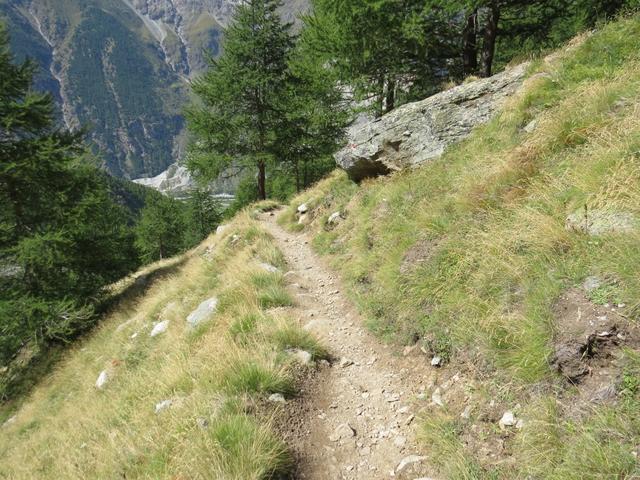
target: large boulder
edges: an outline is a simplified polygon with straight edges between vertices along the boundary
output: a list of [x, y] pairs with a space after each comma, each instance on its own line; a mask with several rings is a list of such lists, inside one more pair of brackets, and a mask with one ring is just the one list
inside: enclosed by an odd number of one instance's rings
[[347, 172], [351, 178], [357, 181], [422, 164], [440, 156], [449, 145], [459, 142], [470, 134], [474, 127], [487, 122], [520, 87], [525, 78], [527, 64], [522, 64], [489, 78], [469, 82], [440, 93], [421, 101], [404, 105], [382, 117], [352, 128], [349, 133], [349, 144], [335, 155], [336, 163]]

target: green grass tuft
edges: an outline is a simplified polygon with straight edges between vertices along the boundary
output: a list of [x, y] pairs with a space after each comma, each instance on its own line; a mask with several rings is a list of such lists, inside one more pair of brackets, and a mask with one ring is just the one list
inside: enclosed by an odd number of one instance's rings
[[294, 303], [292, 298], [286, 289], [286, 288], [280, 285], [274, 285], [272, 284], [260, 290], [258, 294], [258, 301], [261, 308], [266, 309], [292, 306]]
[[227, 367], [222, 377], [222, 386], [225, 391], [232, 394], [247, 393], [258, 393], [262, 394], [279, 393], [287, 395], [291, 395], [294, 391], [292, 380], [282, 369], [270, 368], [252, 361], [245, 361], [239, 360]]
[[329, 352], [319, 343], [317, 339], [308, 332], [297, 326], [289, 325], [280, 328], [273, 333], [272, 337], [275, 343], [280, 350], [295, 349], [305, 350], [312, 355], [313, 360], [329, 359]]

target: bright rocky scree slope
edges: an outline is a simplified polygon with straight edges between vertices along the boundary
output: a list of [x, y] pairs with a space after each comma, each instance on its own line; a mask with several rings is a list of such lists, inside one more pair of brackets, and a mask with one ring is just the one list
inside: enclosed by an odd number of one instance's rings
[[[61, 106], [61, 116], [68, 127], [89, 127], [92, 144], [103, 157], [107, 170], [116, 175], [131, 178], [157, 175], [180, 158], [184, 147], [184, 123], [181, 110], [188, 98], [188, 79], [203, 71], [207, 62], [206, 51], [215, 56], [219, 53], [224, 28], [230, 19], [237, 0], [0, 0], [0, 16], [8, 25], [12, 41], [12, 48], [20, 59], [27, 55], [34, 58], [42, 68], [36, 88], [53, 93]], [[290, 0], [283, 8], [283, 17], [291, 19], [306, 6], [304, 1]]]
[[[637, 324], [640, 313], [640, 122], [640, 58], [635, 43], [640, 34], [640, 18], [617, 21], [588, 37], [576, 39], [568, 48], [531, 64], [524, 85], [492, 122], [475, 130], [471, 137], [420, 167], [354, 185], [341, 171], [295, 199], [280, 220], [290, 229], [313, 234], [313, 245], [342, 275], [373, 332], [406, 344], [405, 356], [422, 358], [434, 365], [421, 412], [421, 434], [428, 461], [439, 469], [437, 478], [540, 478], [567, 479], [634, 478], [639, 475], [640, 335]], [[355, 144], [356, 157], [395, 167], [404, 147], [384, 149], [374, 136], [370, 149]], [[392, 128], [384, 132], [384, 116], [373, 135], [400, 134]], [[417, 115], [414, 107], [406, 106], [408, 114]], [[420, 140], [419, 130], [410, 134]]]
[[[260, 204], [244, 212], [189, 254], [149, 268], [150, 286], [143, 297], [127, 296], [125, 280], [123, 299], [94, 334], [80, 343], [16, 411], [4, 411], [0, 450], [0, 478], [179, 478], [266, 479], [297, 473], [300, 478], [596, 479], [637, 477], [640, 436], [640, 336], [637, 325], [640, 305], [640, 115], [640, 57], [635, 40], [640, 36], [639, 17], [616, 22], [527, 68], [527, 78], [492, 121], [474, 130], [470, 137], [420, 166], [356, 184], [339, 171], [293, 201], [278, 219], [284, 232], [265, 211], [274, 205]], [[371, 330], [391, 344], [374, 341], [359, 327], [361, 315]], [[337, 271], [332, 275], [311, 252], [309, 244]], [[309, 331], [323, 335], [324, 349]]]

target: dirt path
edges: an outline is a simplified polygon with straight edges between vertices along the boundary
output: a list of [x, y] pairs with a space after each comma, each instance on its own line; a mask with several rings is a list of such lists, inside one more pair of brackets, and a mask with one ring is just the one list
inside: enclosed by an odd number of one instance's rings
[[416, 408], [426, 403], [424, 392], [432, 373], [425, 356], [403, 357], [368, 333], [358, 312], [343, 293], [342, 285], [336, 274], [330, 271], [312, 250], [305, 236], [286, 232], [275, 223], [275, 217], [265, 213], [262, 218], [264, 225], [276, 240], [291, 269], [286, 275], [291, 293], [295, 295], [298, 306], [294, 311], [304, 327], [318, 336], [336, 359], [331, 366], [324, 368], [303, 394], [297, 405], [286, 405], [292, 410], [291, 417], [303, 415], [301, 428], [291, 427], [292, 434], [289, 441], [300, 458], [298, 478], [318, 480], [351, 479], [425, 479], [429, 476], [425, 460], [415, 442]]

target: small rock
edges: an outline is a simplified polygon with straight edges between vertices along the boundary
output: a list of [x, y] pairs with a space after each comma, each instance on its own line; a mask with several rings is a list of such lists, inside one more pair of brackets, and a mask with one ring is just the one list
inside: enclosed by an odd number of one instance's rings
[[303, 214], [307, 213], [309, 210], [307, 203], [300, 204], [297, 208], [298, 213]]
[[341, 213], [342, 212], [338, 211], [330, 215], [327, 221], [328, 226], [329, 225], [337, 225], [342, 219]]
[[200, 417], [198, 418], [197, 418], [196, 422], [199, 428], [205, 430], [207, 429], [209, 425], [209, 421], [206, 418]]
[[444, 406], [444, 402], [441, 395], [441, 389], [438, 387], [432, 394], [431, 398], [433, 403], [439, 406]]
[[189, 315], [186, 320], [190, 327], [195, 327], [209, 318], [212, 314], [216, 312], [219, 303], [218, 298], [214, 297], [203, 302], [191, 313]]
[[585, 211], [581, 209], [569, 215], [566, 219], [566, 229], [570, 231], [576, 231], [585, 233], [591, 236], [597, 236], [610, 233], [627, 233], [633, 231], [639, 222], [631, 212], [617, 211], [609, 211], [602, 209], [591, 210]]
[[298, 362], [304, 365], [307, 365], [311, 363], [313, 359], [312, 354], [307, 351], [298, 349], [294, 349], [288, 351]]
[[441, 357], [436, 355], [436, 356], [433, 357], [431, 361], [431, 366], [438, 367], [440, 367], [442, 363], [442, 359]]
[[500, 428], [504, 429], [504, 428], [516, 425], [516, 419], [514, 414], [510, 411], [506, 411], [499, 422]]
[[364, 446], [360, 451], [360, 455], [363, 456], [367, 456], [371, 454], [371, 448], [367, 446]]
[[389, 403], [394, 403], [399, 401], [400, 397], [400, 395], [398, 394], [391, 394], [386, 397], [386, 401]]
[[269, 401], [275, 403], [287, 403], [287, 401], [281, 393], [272, 393], [269, 397]]
[[133, 333], [130, 337], [130, 339], [133, 339], [137, 338], [138, 334], [138, 332]]
[[7, 427], [15, 423], [17, 419], [17, 415], [13, 415], [5, 421], [2, 425], [3, 428]]
[[515, 425], [516, 428], [518, 429], [522, 429], [524, 426], [524, 421], [522, 419], [518, 419]]
[[472, 409], [470, 405], [467, 405], [464, 410], [461, 414], [460, 417], [466, 420], [470, 419]]
[[339, 365], [341, 368], [345, 368], [350, 366], [354, 364], [355, 363], [351, 360], [346, 358], [342, 358], [340, 361]]
[[347, 423], [338, 426], [335, 430], [333, 434], [329, 436], [329, 441], [336, 442], [343, 439], [351, 438], [355, 437], [356, 433], [354, 429]]
[[306, 225], [311, 222], [309, 222], [309, 215], [307, 214], [301, 214], [298, 220], [298, 224], [301, 225]]
[[224, 233], [224, 231], [228, 229], [229, 225], [219, 225], [216, 229], [216, 235], [220, 235]]
[[526, 133], [532, 133], [536, 128], [538, 123], [536, 119], [534, 119], [526, 125], [523, 129]]
[[266, 271], [270, 273], [278, 273], [280, 270], [276, 267], [270, 264], [266, 263], [260, 263], [260, 267]]
[[107, 371], [102, 371], [99, 375], [96, 381], [95, 386], [97, 389], [103, 389], [109, 379], [109, 375], [108, 375]]
[[404, 446], [406, 443], [406, 437], [401, 436], [397, 436], [394, 440], [394, 445], [400, 448]]
[[583, 288], [586, 292], [590, 292], [597, 289], [602, 286], [602, 281], [596, 276], [590, 276], [585, 279], [583, 283]]
[[163, 411], [167, 409], [172, 405], [173, 401], [169, 399], [160, 402], [155, 405], [155, 413], [158, 414]]
[[153, 328], [149, 335], [152, 337], [154, 337], [163, 333], [168, 329], [169, 324], [169, 320], [165, 320], [160, 322], [155, 323]]
[[400, 473], [407, 467], [411, 465], [425, 461], [427, 457], [423, 456], [414, 455], [410, 455], [402, 459], [396, 468], [395, 471], [396, 474]]

